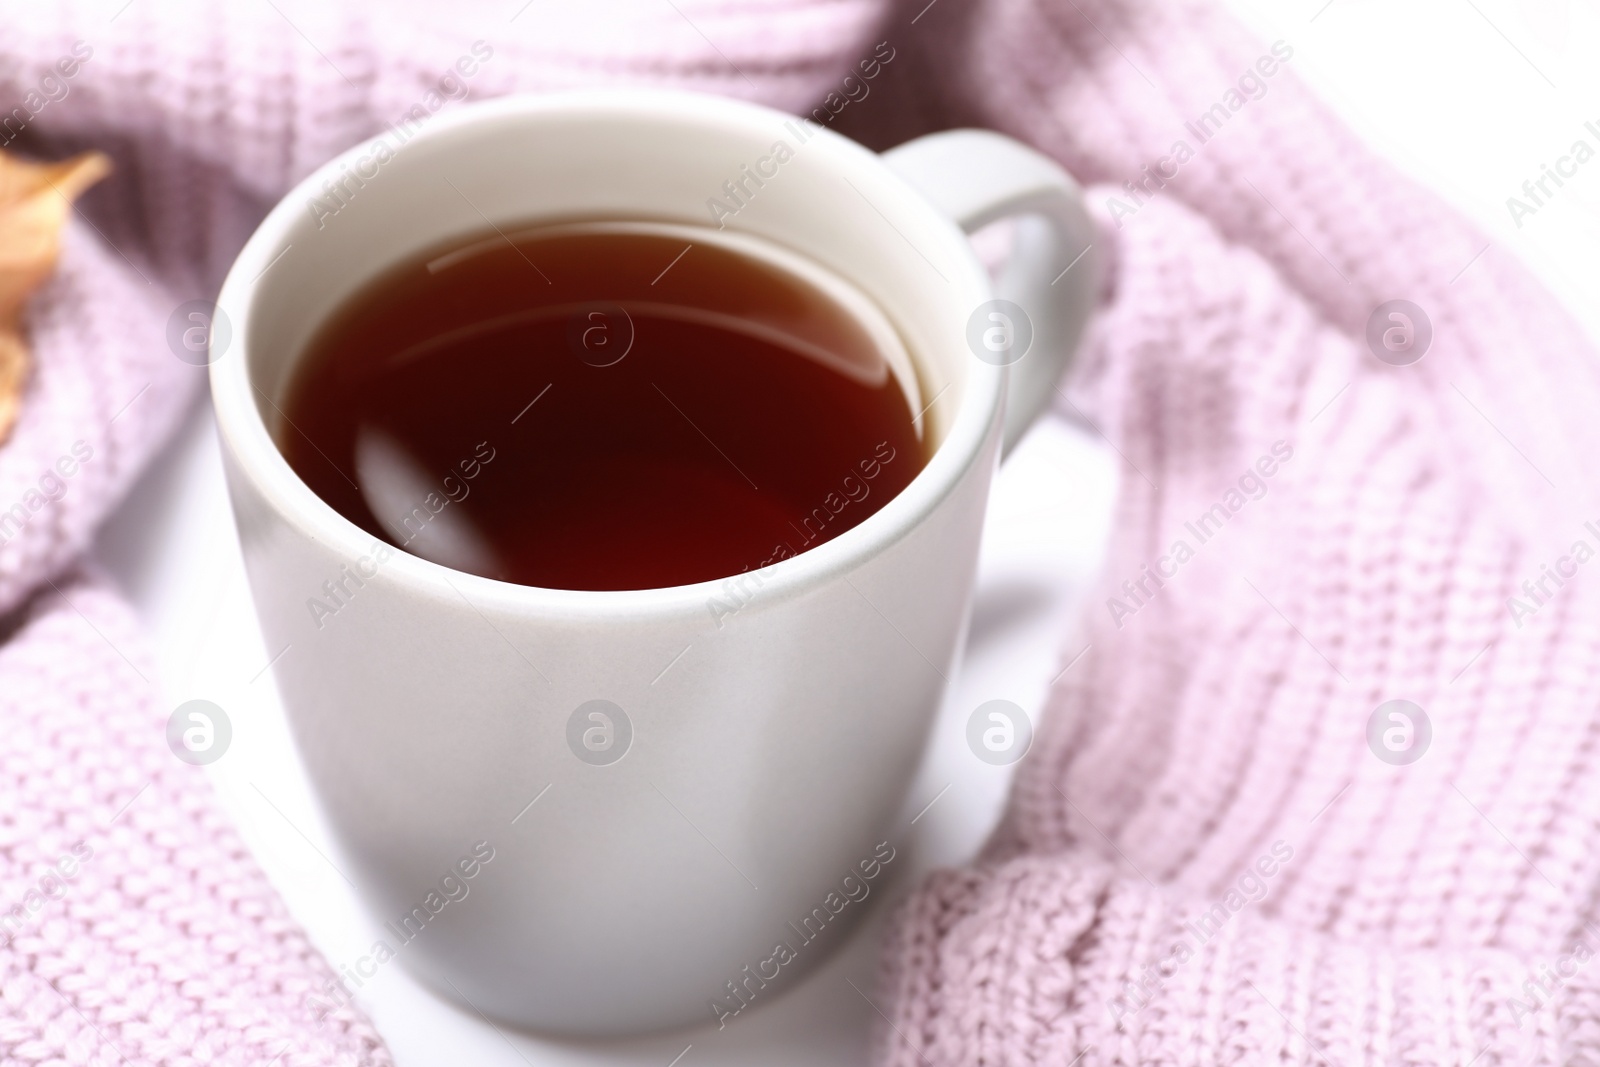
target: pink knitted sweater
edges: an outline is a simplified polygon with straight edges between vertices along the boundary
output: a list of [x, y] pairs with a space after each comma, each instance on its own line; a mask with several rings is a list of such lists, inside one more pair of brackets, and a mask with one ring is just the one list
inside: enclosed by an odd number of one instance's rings
[[[897, 59], [833, 124], [878, 148], [945, 125], [991, 125], [1040, 146], [1089, 183], [1111, 255], [1103, 309], [1064, 410], [1101, 430], [1127, 461], [1102, 592], [1064, 653], [1065, 672], [998, 837], [974, 868], [935, 875], [898, 916], [880, 990], [879, 1058], [890, 1065], [1216, 1063], [1574, 1064], [1600, 1055], [1596, 726], [1600, 593], [1583, 566], [1600, 547], [1595, 356], [1569, 320], [1511, 259], [1357, 143], [1296, 83], [1292, 42], [1257, 42], [1195, 0], [914, 0], [629, 0], [373, 13], [323, 4], [130, 1], [18, 7], [0, 38], [0, 143], [44, 156], [98, 146], [117, 158], [119, 175], [86, 198], [55, 278], [29, 309], [38, 368], [15, 436], [0, 452], [0, 566], [0, 1064], [388, 1064], [372, 1026], [349, 1006], [319, 1025], [307, 1000], [331, 976], [219, 813], [200, 773], [168, 753], [144, 640], [118, 597], [74, 562], [202, 381], [166, 344], [167, 317], [183, 301], [212, 294], [237, 247], [265, 209], [308, 169], [421, 102], [620, 81], [699, 88], [809, 112], [877, 40], [892, 42]], [[1382, 342], [1393, 300], [1411, 301], [1432, 331], [1425, 358], [1405, 367]], [[470, 80], [444, 81], [453, 61], [479, 39], [494, 51]], [[89, 50], [69, 78], [56, 63]]]

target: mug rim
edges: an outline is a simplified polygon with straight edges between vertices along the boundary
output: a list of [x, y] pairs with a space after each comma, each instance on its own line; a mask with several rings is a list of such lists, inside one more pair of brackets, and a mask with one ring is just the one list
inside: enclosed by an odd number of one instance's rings
[[[964, 479], [1001, 423], [1007, 370], [974, 357], [965, 361], [962, 402], [946, 433], [918, 473], [898, 494], [854, 527], [825, 542], [757, 570], [687, 584], [635, 590], [571, 590], [525, 585], [458, 570], [419, 557], [368, 532], [328, 504], [295, 473], [268, 431], [249, 372], [251, 320], [257, 309], [261, 277], [284, 251], [305, 202], [384, 138], [381, 132], [326, 161], [287, 191], [252, 233], [230, 267], [216, 301], [231, 326], [231, 347], [209, 364], [210, 387], [218, 430], [232, 464], [282, 519], [303, 536], [353, 560], [369, 554], [375, 541], [393, 551], [382, 572], [403, 587], [450, 602], [465, 598], [471, 606], [580, 620], [682, 614], [705, 610], [711, 598], [726, 594], [724, 584], [745, 574], [762, 574], [759, 600], [769, 602], [801, 594], [860, 568], [910, 534]], [[543, 94], [517, 94], [470, 103], [437, 116], [412, 139], [445, 137], [462, 128], [517, 117], [658, 117], [710, 127], [770, 130], [773, 121], [800, 122], [796, 117], [766, 106], [708, 94], [672, 89], [585, 89]], [[992, 295], [989, 277], [959, 227], [893, 171], [875, 151], [815, 123], [811, 131], [830, 168], [851, 170], [867, 184], [894, 189], [921, 218], [923, 239], [942, 246], [964, 270], [951, 283], [968, 291], [974, 307]], [[751, 226], [740, 231], [789, 252], [812, 258]], [[905, 344], [914, 364], [925, 371], [927, 358]], [[369, 279], [389, 264], [375, 262]], [[815, 262], [822, 270], [837, 274], [826, 262]]]

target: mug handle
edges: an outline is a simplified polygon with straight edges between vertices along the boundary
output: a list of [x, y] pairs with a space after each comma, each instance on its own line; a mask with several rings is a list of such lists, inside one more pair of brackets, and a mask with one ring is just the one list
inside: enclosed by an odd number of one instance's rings
[[996, 296], [1018, 304], [1032, 325], [1032, 344], [1008, 370], [1002, 454], [1007, 454], [1049, 404], [1050, 397], [1077, 348], [1099, 292], [1102, 265], [1094, 225], [1086, 209], [1081, 186], [1053, 160], [1011, 138], [987, 130], [963, 129], [926, 135], [883, 153], [882, 161], [969, 234], [1004, 217], [1018, 216], [1012, 253], [993, 289]]

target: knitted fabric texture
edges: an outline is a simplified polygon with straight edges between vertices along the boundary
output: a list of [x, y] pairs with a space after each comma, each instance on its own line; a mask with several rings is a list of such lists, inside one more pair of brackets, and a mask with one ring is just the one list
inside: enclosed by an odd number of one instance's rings
[[[1061, 408], [1101, 429], [1122, 456], [1121, 488], [1104, 573], [1047, 707], [1000, 830], [974, 869], [937, 873], [904, 909], [885, 957], [879, 1061], [899, 1067], [1058, 1064], [1571, 1064], [1600, 1062], [1595, 911], [1600, 589], [1578, 572], [1600, 546], [1592, 473], [1600, 372], [1591, 343], [1515, 260], [1356, 141], [1294, 78], [1293, 42], [1256, 42], [1203, 4], [996, 1], [936, 7], [918, 95], [930, 113], [1023, 136], [1086, 182], [1115, 256], [1104, 307]], [[1413, 301], [1431, 322], [1432, 343], [1419, 363], [1395, 367], [1376, 358], [1368, 319], [1392, 300]], [[1407, 751], [1404, 720], [1372, 715], [1396, 698], [1419, 705]]]
[[[166, 752], [148, 652], [125, 605], [74, 561], [202, 383], [165, 341], [171, 309], [212, 292], [243, 239], [275, 199], [320, 162], [425, 102], [476, 39], [494, 51], [465, 85], [471, 97], [595, 84], [672, 85], [809, 111], [879, 39], [898, 56], [834, 124], [878, 149], [938, 127], [990, 125], [1037, 145], [1088, 184], [1108, 249], [1105, 303], [1061, 409], [1102, 432], [1126, 461], [1103, 587], [1062, 663], [1089, 649], [1060, 680], [997, 837], [974, 868], [935, 875], [900, 913], [885, 959], [877, 1056], [885, 1064], [1381, 1063], [1576, 1063], [1600, 1049], [1595, 971], [1597, 596], [1582, 580], [1544, 578], [1600, 514], [1585, 467], [1596, 446], [1597, 365], [1576, 327], [1513, 259], [1354, 140], [1295, 80], [1294, 64], [1202, 3], [1083, 0], [624, 2], [368, 14], [331, 5], [136, 3], [36, 5], [13, 12], [0, 46], [0, 102], [43, 101], [11, 148], [51, 157], [93, 145], [115, 156], [119, 175], [87, 196], [54, 280], [29, 309], [38, 367], [14, 438], [0, 450], [0, 511], [19, 503], [26, 519], [0, 543], [0, 764], [0, 913], [23, 916], [0, 931], [0, 1064], [387, 1064], [387, 1052], [354, 1007], [318, 1021], [306, 999], [332, 976], [219, 813], [202, 775]], [[1365, 339], [1374, 309], [1401, 298], [1424, 309], [1433, 344], [1415, 366], [1380, 364]], [[1426, 709], [1432, 742], [1409, 766], [1380, 760], [1367, 723], [1378, 705], [1402, 697]], [[44, 81], [80, 40], [93, 50], [62, 96]], [[73, 477], [45, 478], [81, 441]]]

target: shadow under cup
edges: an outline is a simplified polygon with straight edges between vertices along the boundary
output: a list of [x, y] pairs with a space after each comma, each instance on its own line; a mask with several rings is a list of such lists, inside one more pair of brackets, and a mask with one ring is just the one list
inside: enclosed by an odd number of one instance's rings
[[[509, 1024], [567, 1034], [618, 1035], [728, 1019], [772, 996], [819, 962], [907, 863], [901, 808], [966, 626], [988, 483], [998, 458], [1004, 374], [965, 348], [967, 314], [989, 295], [989, 283], [963, 236], [864, 147], [764, 108], [685, 94], [619, 92], [493, 101], [443, 115], [405, 141], [393, 130], [314, 173], [272, 212], [238, 259], [218, 301], [237, 342], [210, 371], [229, 485], [263, 636], [281, 656], [272, 669], [304, 763], [373, 926], [373, 958], [396, 959], [438, 992]], [[642, 590], [599, 592], [536, 588], [487, 579], [396, 551], [339, 514], [299, 480], [272, 442], [283, 432], [282, 399], [299, 353], [337, 307], [389, 265], [489, 226], [615, 217], [706, 229], [725, 185], [781, 143], [788, 158], [722, 224], [724, 233], [753, 238], [824, 267], [880, 308], [914, 361], [929, 459], [909, 485], [861, 524], [826, 543], [742, 578]]]

